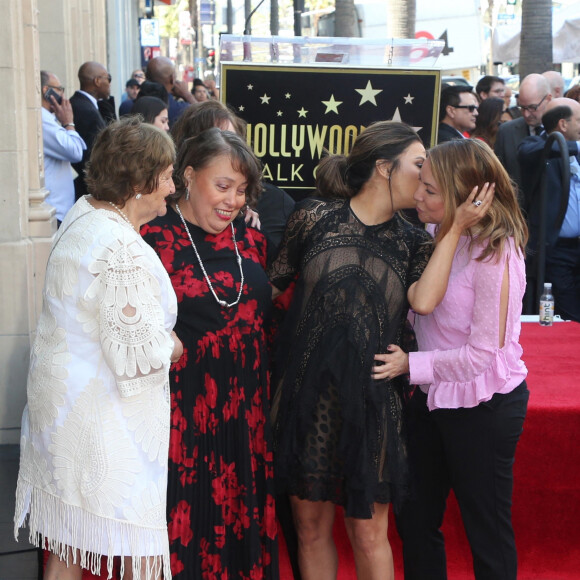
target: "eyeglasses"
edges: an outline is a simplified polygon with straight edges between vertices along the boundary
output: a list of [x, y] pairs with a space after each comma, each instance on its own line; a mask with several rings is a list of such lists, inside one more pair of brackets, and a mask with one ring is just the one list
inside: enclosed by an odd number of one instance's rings
[[537, 105], [519, 106], [519, 109], [523, 111], [534, 112], [536, 112], [546, 98], [547, 98], [548, 94], [546, 94]]
[[49, 88], [51, 88], [58, 91], [63, 92], [65, 91], [65, 87], [63, 86], [45, 85], [46, 86]]
[[474, 113], [473, 112], [478, 110], [478, 106], [474, 105], [459, 105], [455, 106], [451, 105], [453, 108], [468, 109], [470, 113]]
[[140, 78], [144, 79], [145, 78], [145, 74], [143, 73], [138, 73], [133, 75], [133, 78], [138, 79], [136, 78]]
[[105, 75], [100, 75], [94, 78], [106, 78], [110, 84], [112, 80], [112, 76], [109, 74], [103, 74]]

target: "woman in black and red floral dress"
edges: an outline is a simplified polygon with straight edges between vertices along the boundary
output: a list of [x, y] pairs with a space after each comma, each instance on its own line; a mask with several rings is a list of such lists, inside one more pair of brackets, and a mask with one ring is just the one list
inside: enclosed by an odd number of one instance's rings
[[179, 302], [176, 330], [184, 345], [184, 355], [171, 371], [171, 396], [172, 418], [169, 456], [168, 521], [172, 573], [176, 579], [274, 579], [278, 577], [277, 530], [275, 515], [271, 433], [268, 417], [268, 367], [265, 325], [271, 306], [271, 289], [264, 271], [266, 252], [264, 237], [237, 217], [247, 198], [254, 196], [259, 189], [260, 165], [244, 141], [232, 133], [211, 129], [184, 143], [175, 170], [176, 200], [165, 215], [143, 228], [143, 236], [158, 253], [169, 274]]

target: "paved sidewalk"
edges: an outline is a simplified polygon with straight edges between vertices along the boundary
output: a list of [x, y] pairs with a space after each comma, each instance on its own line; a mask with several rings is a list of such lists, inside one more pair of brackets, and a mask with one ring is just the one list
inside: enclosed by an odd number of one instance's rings
[[0, 580], [38, 580], [38, 572], [37, 551], [28, 542], [28, 533], [26, 529], [20, 531], [18, 543], [14, 540], [13, 529], [13, 522], [16, 484], [19, 461], [19, 445], [0, 445]]

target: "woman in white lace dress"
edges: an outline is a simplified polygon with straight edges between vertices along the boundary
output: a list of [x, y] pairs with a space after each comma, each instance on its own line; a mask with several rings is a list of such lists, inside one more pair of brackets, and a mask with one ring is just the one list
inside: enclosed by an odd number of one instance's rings
[[28, 517], [31, 541], [50, 551], [44, 579], [81, 579], [83, 567], [98, 574], [102, 556], [107, 556], [108, 577], [112, 578], [113, 556], [119, 556], [123, 580], [171, 579], [165, 512], [170, 409], [168, 399], [168, 373], [170, 362], [179, 359], [183, 348], [172, 330], [176, 319], [176, 298], [168, 276], [158, 257], [139, 235], [140, 225], [166, 213], [166, 198], [175, 190], [172, 179], [174, 148], [169, 136], [152, 126], [131, 118], [109, 125], [96, 140], [86, 176], [91, 195], [81, 198], [66, 216], [56, 238], [48, 261], [42, 310], [31, 358], [27, 389], [28, 403], [23, 415], [20, 468], [16, 497], [15, 534]]

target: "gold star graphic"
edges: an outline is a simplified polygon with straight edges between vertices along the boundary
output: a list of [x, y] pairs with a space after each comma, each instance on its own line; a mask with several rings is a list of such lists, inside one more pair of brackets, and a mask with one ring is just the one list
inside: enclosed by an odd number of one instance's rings
[[268, 97], [266, 93], [261, 97], [260, 98], [263, 104], [269, 104], [269, 100], [272, 98], [269, 96]]
[[291, 94], [290, 93], [286, 93], [285, 96], [286, 99], [290, 99], [291, 98]]
[[304, 107], [301, 108], [301, 109], [297, 111], [299, 115], [299, 118], [302, 117], [306, 118], [308, 111], [304, 109]]
[[413, 104], [413, 101], [415, 97], [412, 97], [409, 92], [409, 94], [408, 95], [404, 97], [405, 103], [406, 104]]
[[245, 110], [245, 107], [242, 105], [239, 106], [239, 111], [242, 112]]
[[[397, 107], [393, 116], [391, 120], [394, 121], [400, 122], [404, 122], [401, 118], [400, 111], [399, 113], [399, 108]], [[417, 132], [419, 131], [423, 128], [421, 127], [411, 127]]]
[[248, 84], [247, 87], [247, 89], [251, 91], [252, 89], [253, 91], [253, 86], [252, 84]]
[[277, 115], [278, 117], [282, 117], [283, 115], [283, 113], [280, 109], [278, 112], [277, 110]]
[[326, 107], [325, 114], [329, 113], [331, 111], [336, 112], [334, 113], [339, 114], [338, 110], [338, 106], [342, 104], [342, 101], [337, 101], [334, 99], [334, 95], [331, 95], [330, 100], [326, 101], [322, 101], [322, 102]]
[[355, 91], [359, 93], [362, 97], [359, 106], [365, 103], [365, 102], [369, 102], [374, 105], [377, 106], [376, 100], [375, 96], [384, 91], [380, 90], [376, 90], [372, 88], [371, 80], [369, 80], [365, 89], [355, 89]]

